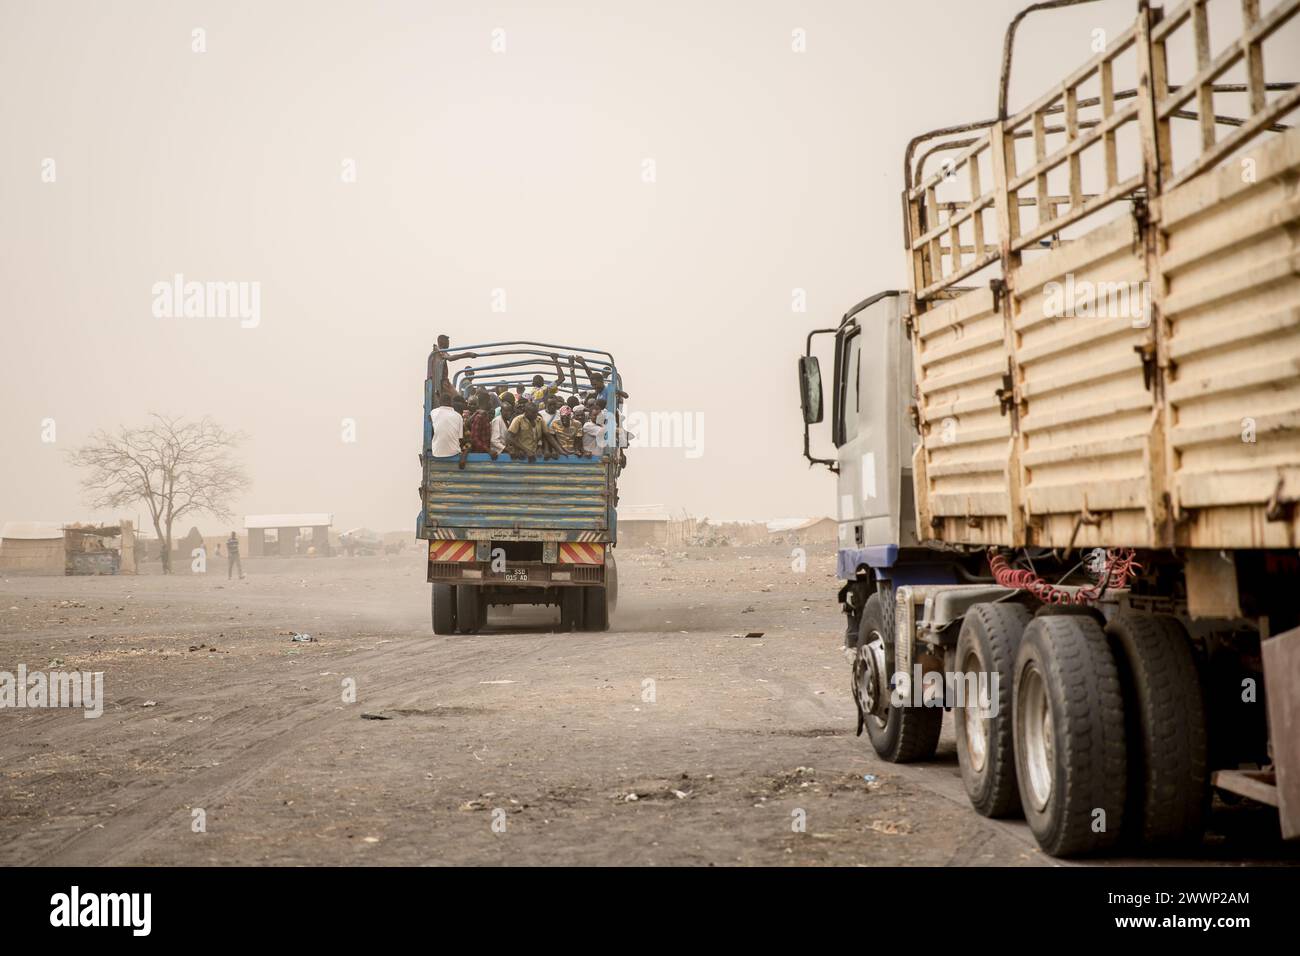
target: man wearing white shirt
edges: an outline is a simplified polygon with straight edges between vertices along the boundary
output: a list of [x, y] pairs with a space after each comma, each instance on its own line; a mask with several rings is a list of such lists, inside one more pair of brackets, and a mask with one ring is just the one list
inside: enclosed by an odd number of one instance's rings
[[509, 424], [503, 414], [503, 407], [497, 407], [491, 426], [490, 448], [493, 454], [498, 455], [504, 451]]
[[601, 456], [601, 439], [604, 429], [588, 419], [585, 410], [579, 409], [574, 415], [574, 421], [582, 434], [582, 447], [584, 456], [597, 457]]
[[444, 394], [439, 400], [439, 405], [430, 414], [433, 429], [432, 454], [434, 458], [442, 458], [459, 456], [464, 432], [464, 417], [452, 407], [452, 399], [450, 395]]

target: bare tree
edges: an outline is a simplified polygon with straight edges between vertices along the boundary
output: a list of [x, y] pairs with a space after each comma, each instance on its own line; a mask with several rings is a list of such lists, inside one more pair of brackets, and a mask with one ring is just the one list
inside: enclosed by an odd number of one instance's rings
[[115, 432], [95, 431], [87, 444], [69, 453], [73, 464], [89, 470], [81, 483], [89, 505], [98, 510], [115, 510], [138, 501], [145, 501], [162, 547], [163, 573], [171, 573], [172, 523], [185, 516], [206, 513], [222, 519], [230, 517], [230, 502], [248, 485], [248, 477], [231, 453], [246, 436], [226, 429], [206, 416], [196, 422], [154, 413], [150, 425], [136, 428], [121, 427]]

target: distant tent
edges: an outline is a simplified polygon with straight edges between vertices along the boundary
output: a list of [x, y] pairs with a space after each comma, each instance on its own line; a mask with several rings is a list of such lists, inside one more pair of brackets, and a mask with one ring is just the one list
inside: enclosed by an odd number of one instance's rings
[[204, 547], [203, 537], [197, 527], [192, 527], [184, 537], [174, 545], [181, 559], [187, 561], [191, 559], [194, 550]]
[[48, 522], [9, 522], [0, 527], [0, 572], [18, 572], [63, 574], [65, 569], [65, 553], [64, 534], [60, 524]]

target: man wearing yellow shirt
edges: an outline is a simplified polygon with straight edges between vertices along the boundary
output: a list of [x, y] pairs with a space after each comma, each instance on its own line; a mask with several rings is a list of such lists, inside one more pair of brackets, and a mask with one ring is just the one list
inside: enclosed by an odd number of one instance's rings
[[540, 449], [544, 449], [543, 441], [544, 427], [538, 416], [537, 407], [529, 401], [523, 404], [522, 413], [515, 416], [510, 424], [506, 438], [505, 449], [512, 459], [526, 458], [530, 462], [534, 462]]
[[558, 377], [554, 384], [548, 385], [540, 374], [533, 377], [532, 382], [532, 387], [527, 396], [539, 407], [543, 406], [549, 397], [556, 395], [565, 382], [565, 375], [558, 356], [553, 353], [549, 356], [554, 363]]

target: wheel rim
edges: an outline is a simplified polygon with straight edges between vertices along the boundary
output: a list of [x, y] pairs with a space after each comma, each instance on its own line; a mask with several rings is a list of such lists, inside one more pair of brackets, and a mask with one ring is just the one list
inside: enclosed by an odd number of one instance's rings
[[[988, 718], [984, 708], [978, 701], [966, 701], [961, 709], [963, 730], [969, 766], [977, 773], [982, 773], [987, 759], [988, 747]], [[983, 673], [982, 665], [976, 652], [972, 651], [965, 656], [960, 673], [977, 674]]]
[[1051, 798], [1053, 782], [1054, 748], [1051, 711], [1046, 683], [1041, 672], [1035, 664], [1029, 663], [1022, 673], [1017, 711], [1017, 733], [1028, 794], [1036, 810], [1043, 811]]
[[[888, 702], [887, 688], [882, 685], [885, 664], [884, 643], [883, 638], [878, 631], [872, 630], [859, 650], [860, 665], [857, 669], [858, 693], [868, 718], [881, 728], [886, 727]], [[882, 713], [886, 714], [886, 719], [878, 715]]]

